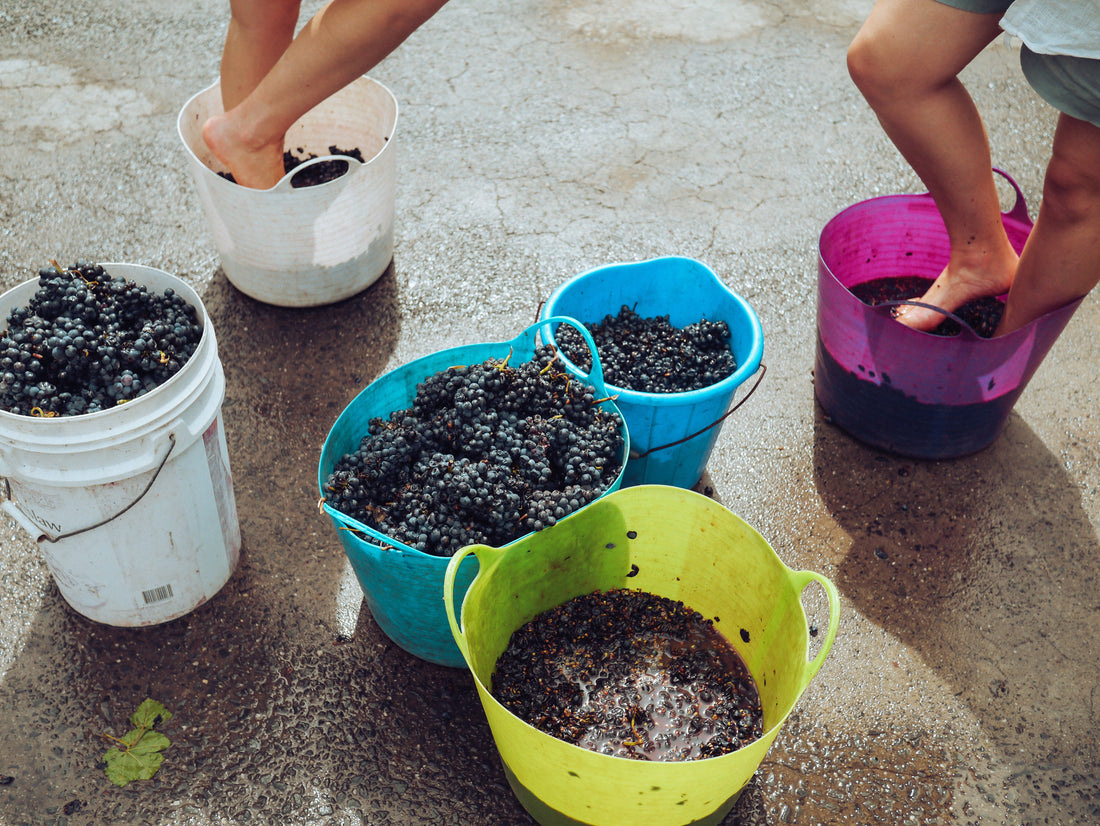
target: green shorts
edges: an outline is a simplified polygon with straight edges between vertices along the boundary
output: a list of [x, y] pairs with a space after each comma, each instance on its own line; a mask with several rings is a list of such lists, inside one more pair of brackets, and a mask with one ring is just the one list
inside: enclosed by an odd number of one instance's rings
[[[1072, 117], [1100, 126], [1100, 60], [1062, 55], [1038, 54], [1023, 45], [1021, 49], [1021, 66], [1028, 82], [1042, 98], [1056, 109]], [[936, 0], [942, 4], [965, 11], [978, 13], [1003, 14], [1014, 0]]]
[[960, 10], [978, 13], [994, 13], [1003, 14], [1008, 8], [1012, 4], [1013, 0], [937, 0], [941, 3]]
[[1100, 128], [1100, 60], [1069, 56], [1034, 53], [1024, 45], [1021, 49], [1021, 65], [1025, 76], [1029, 83], [1041, 97], [1059, 111], [1077, 119], [1088, 122]]

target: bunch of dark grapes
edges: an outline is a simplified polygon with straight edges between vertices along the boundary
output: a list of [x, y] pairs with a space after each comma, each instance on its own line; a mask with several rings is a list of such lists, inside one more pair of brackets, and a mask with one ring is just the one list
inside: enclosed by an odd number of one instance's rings
[[531, 360], [512, 367], [506, 359], [448, 368], [419, 383], [412, 407], [392, 412], [388, 419], [373, 418], [357, 450], [338, 460], [324, 487], [324, 499], [334, 508], [389, 537], [426, 553], [447, 557], [468, 544], [503, 545], [527, 533], [549, 526], [600, 496], [620, 474], [623, 453], [622, 420], [618, 414], [601, 407], [593, 389], [565, 374], [555, 349], [541, 345]]
[[[687, 392], [710, 386], [733, 374], [738, 367], [730, 347], [730, 331], [727, 322], [701, 320], [680, 329], [670, 323], [668, 315], [650, 318], [641, 317], [629, 306], [623, 305], [616, 317], [609, 314], [599, 323], [584, 323], [595, 343], [605, 380], [608, 384], [638, 392], [655, 393]], [[575, 364], [586, 370], [590, 368], [591, 360], [588, 347], [579, 332], [570, 326], [562, 324], [554, 336], [563, 353]]]
[[78, 262], [71, 268], [53, 267], [40, 270], [38, 288], [26, 306], [10, 310], [0, 342], [0, 409], [19, 415], [48, 417], [77, 415], [102, 411], [144, 395], [174, 376], [193, 354], [203, 333], [196, 309], [169, 288], [161, 295], [147, 291], [146, 286], [112, 276], [96, 263]]

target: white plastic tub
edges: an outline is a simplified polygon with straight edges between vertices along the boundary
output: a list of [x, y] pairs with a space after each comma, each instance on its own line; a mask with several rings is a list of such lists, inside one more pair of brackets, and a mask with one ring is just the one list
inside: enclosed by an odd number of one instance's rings
[[[314, 186], [292, 188], [291, 179], [306, 166], [299, 166], [268, 191], [238, 186], [217, 173], [227, 171], [207, 148], [201, 133], [206, 119], [223, 111], [218, 82], [192, 97], [178, 114], [178, 131], [225, 274], [231, 283], [250, 297], [276, 306], [301, 307], [330, 304], [361, 292], [379, 278], [392, 261], [396, 168], [397, 101], [386, 87], [364, 75], [311, 110], [288, 130], [285, 147], [299, 156], [318, 155], [313, 165], [336, 157], [350, 164], [347, 173], [334, 180]], [[329, 152], [333, 146], [346, 151], [358, 149], [365, 162]]]

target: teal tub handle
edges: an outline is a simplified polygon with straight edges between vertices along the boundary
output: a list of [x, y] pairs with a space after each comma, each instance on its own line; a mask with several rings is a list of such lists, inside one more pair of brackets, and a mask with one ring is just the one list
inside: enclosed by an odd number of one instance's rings
[[471, 666], [469, 650], [465, 635], [461, 628], [454, 609], [454, 589], [455, 581], [461, 562], [472, 553], [478, 558], [479, 571], [470, 588], [484, 572], [506, 552], [502, 549], [486, 545], [472, 545], [461, 548], [452, 556], [444, 573], [443, 592], [444, 605], [453, 638], [463, 657]]
[[605, 383], [596, 345], [587, 328], [579, 320], [566, 316], [551, 316], [537, 322], [526, 329], [517, 340], [524, 338], [551, 324], [566, 323], [575, 328], [581, 335], [590, 351], [592, 366], [587, 377], [588, 383], [594, 386], [602, 398], [610, 396]]
[[802, 675], [802, 684], [799, 693], [803, 692], [823, 665], [827, 655], [835, 639], [839, 624], [840, 612], [839, 595], [836, 587], [829, 579], [814, 571], [806, 570], [790, 571], [789, 578], [790, 582], [798, 591], [800, 595], [811, 583], [816, 582], [824, 589], [829, 601], [829, 626], [819, 652], [812, 660], [807, 663]]
[[327, 503], [322, 495], [319, 504], [319, 509], [343, 526], [337, 530], [348, 530], [364, 534], [372, 538], [383, 550], [390, 549], [396, 549], [418, 555], [422, 552], [400, 541], [366, 525], [346, 514], [334, 508]]

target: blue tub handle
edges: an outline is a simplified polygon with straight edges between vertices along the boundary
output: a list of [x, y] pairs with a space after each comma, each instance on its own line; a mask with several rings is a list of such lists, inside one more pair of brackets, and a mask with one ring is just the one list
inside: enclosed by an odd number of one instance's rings
[[590, 352], [592, 365], [587, 377], [588, 382], [594, 386], [602, 397], [610, 396], [604, 381], [602, 367], [594, 340], [585, 325], [576, 319], [568, 316], [551, 316], [537, 322], [526, 329], [516, 340], [517, 342], [528, 337], [545, 326], [558, 323], [566, 323], [575, 328], [582, 336]]
[[756, 381], [746, 394], [737, 403], [733, 405], [714, 422], [689, 435], [670, 443], [649, 448], [645, 452], [630, 451], [629, 458], [635, 460], [643, 458], [654, 452], [670, 448], [691, 440], [717, 426], [721, 423], [751, 397], [762, 381], [767, 369], [766, 365], [761, 363], [758, 369]]

